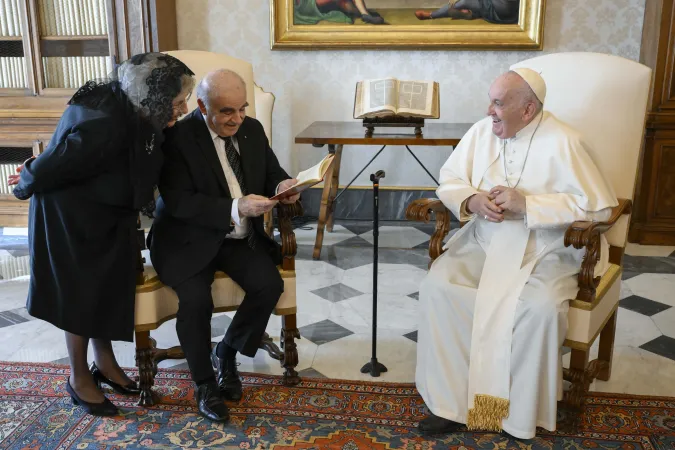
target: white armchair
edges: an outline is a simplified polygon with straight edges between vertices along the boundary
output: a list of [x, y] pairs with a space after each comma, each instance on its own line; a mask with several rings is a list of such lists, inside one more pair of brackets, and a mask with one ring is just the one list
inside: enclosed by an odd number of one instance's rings
[[[152, 405], [155, 401], [151, 390], [157, 370], [157, 363], [166, 359], [179, 359], [185, 357], [179, 346], [168, 349], [157, 349], [155, 340], [150, 337], [150, 331], [157, 329], [161, 324], [175, 317], [178, 307], [178, 298], [174, 291], [160, 282], [151, 264], [149, 253], [142, 244], [143, 271], [139, 273], [136, 291], [135, 329], [136, 355], [141, 391], [140, 405]], [[282, 317], [281, 345], [283, 353], [266, 334], [260, 347], [281, 363], [285, 370], [284, 383], [290, 385], [300, 382], [295, 368], [298, 363], [298, 354], [294, 338], [300, 338], [296, 322], [296, 291], [294, 258], [297, 250], [291, 219], [302, 214], [301, 204], [279, 205], [277, 209], [282, 246], [283, 263], [279, 269], [284, 282], [284, 291], [273, 313]], [[254, 83], [252, 65], [246, 62], [223, 54], [201, 51], [179, 50], [167, 52], [185, 63], [194, 73], [198, 81], [208, 72], [222, 67], [238, 72], [246, 82], [249, 105], [247, 115], [260, 121], [271, 144], [271, 130], [274, 95], [265, 92]], [[215, 312], [235, 311], [245, 296], [243, 290], [223, 272], [216, 272], [212, 290]], [[188, 101], [188, 107], [191, 111], [197, 107], [197, 100], [194, 94]], [[266, 226], [268, 233], [272, 232], [271, 216]], [[143, 230], [139, 230], [139, 242], [144, 240]]]
[[[644, 133], [647, 102], [651, 79], [651, 69], [633, 61], [609, 55], [594, 53], [560, 53], [541, 56], [518, 63], [512, 67], [526, 67], [540, 72], [547, 85], [546, 109], [580, 132], [591, 146], [591, 157], [615, 190], [621, 202], [607, 222], [576, 222], [566, 230], [565, 245], [586, 250], [578, 278], [579, 291], [575, 299], [570, 299], [569, 326], [564, 346], [571, 348], [570, 368], [564, 368], [564, 378], [573, 384], [564, 397], [565, 403], [579, 407], [593, 379], [608, 380], [611, 374], [613, 348], [622, 272], [622, 259], [626, 243], [640, 151]], [[429, 221], [433, 211], [436, 218], [436, 230], [430, 244], [430, 255], [433, 260], [441, 254], [443, 241], [450, 228], [450, 213], [438, 199], [421, 199], [410, 204], [406, 213], [409, 220]], [[600, 277], [594, 278], [595, 267], [600, 255], [600, 237], [604, 233], [609, 243], [610, 268]], [[598, 359], [589, 363], [589, 349], [600, 336]]]

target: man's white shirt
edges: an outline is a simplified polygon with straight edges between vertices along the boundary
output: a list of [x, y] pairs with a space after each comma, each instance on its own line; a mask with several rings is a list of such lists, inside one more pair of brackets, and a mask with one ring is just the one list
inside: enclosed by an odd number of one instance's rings
[[[234, 136], [222, 138], [210, 128], [206, 122], [206, 118], [204, 115], [205, 125], [209, 132], [225, 175], [226, 180], [231, 196], [233, 200], [231, 210], [231, 217], [234, 224], [234, 230], [225, 237], [239, 239], [246, 237], [249, 221], [247, 217], [240, 217], [238, 207], [238, 200], [243, 197], [243, 193], [236, 177], [227, 157], [225, 147], [225, 143], [224, 139], [231, 139], [235, 149], [239, 154], [240, 152], [237, 138]], [[276, 192], [278, 192], [279, 185], [277, 185]]]

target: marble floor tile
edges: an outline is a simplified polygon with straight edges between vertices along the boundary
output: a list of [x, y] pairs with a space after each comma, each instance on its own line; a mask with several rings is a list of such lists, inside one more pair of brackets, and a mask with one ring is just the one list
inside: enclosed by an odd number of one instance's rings
[[0, 328], [2, 327], [9, 326], [21, 323], [26, 322], [32, 319], [28, 314], [25, 308], [19, 308], [14, 310], [9, 310], [0, 312]]
[[[432, 220], [427, 223], [421, 222], [415, 222], [413, 226], [419, 230], [429, 235], [430, 236], [434, 233], [436, 225], [434, 221]], [[451, 223], [451, 229], [460, 227], [459, 226], [459, 222], [454, 222], [456, 223]]]
[[308, 368], [300, 371], [298, 371], [298, 375], [302, 378], [327, 378], [327, 377], [316, 370], [316, 369], [312, 368]]
[[418, 336], [418, 331], [414, 331], [403, 335], [405, 337], [415, 342], [417, 342]]
[[662, 335], [662, 333], [653, 321], [648, 317], [633, 311], [619, 307], [617, 317], [617, 328], [623, 332], [617, 334], [615, 338], [615, 345], [620, 346], [625, 346], [638, 347]]
[[322, 321], [301, 327], [299, 329], [301, 336], [319, 346], [345, 337], [353, 334], [353, 332], [327, 319]]
[[[372, 246], [364, 247], [345, 247], [338, 245], [322, 248], [320, 260], [339, 268], [346, 270], [374, 263], [374, 251]], [[400, 249], [378, 248], [378, 263], [391, 264], [408, 264], [426, 270], [430, 261], [428, 253], [428, 248], [420, 249]], [[298, 246], [297, 260], [302, 260], [313, 261], [313, 247], [305, 246]]]
[[426, 241], [421, 243], [411, 248], [415, 249], [424, 250], [428, 250], [431, 243], [430, 239]]
[[296, 260], [295, 264], [296, 268], [296, 273], [298, 272], [303, 275], [296, 277], [297, 287], [309, 291], [317, 289], [338, 283], [342, 281], [344, 274], [344, 270], [322, 261], [304, 260]]
[[[378, 247], [383, 248], [413, 248], [418, 245], [429, 240], [430, 235], [413, 227], [399, 227], [383, 226], [379, 228]], [[359, 236], [372, 244], [374, 244], [374, 235], [372, 230]]]
[[[418, 308], [419, 302], [404, 295], [384, 294], [378, 293], [377, 304], [377, 325], [379, 329], [394, 331], [398, 331], [402, 334], [409, 331], [418, 329], [419, 319]], [[372, 304], [372, 294], [367, 294], [350, 299], [344, 302], [360, 315], [367, 325], [366, 329], [358, 328], [353, 331], [363, 333], [367, 333], [372, 327], [372, 319], [373, 315]]]
[[[323, 246], [330, 246], [355, 236], [355, 234], [340, 225], [334, 225], [333, 232], [324, 232]], [[298, 245], [309, 245], [313, 246], [315, 242], [317, 225], [315, 224], [308, 224], [294, 230], [296, 241]]]
[[628, 272], [651, 273], [666, 273], [671, 274], [675, 273], [675, 258], [669, 257], [658, 257], [636, 256], [625, 255], [623, 261], [623, 269]]
[[672, 306], [651, 300], [635, 295], [631, 295], [620, 300], [620, 306], [624, 308], [646, 316], [652, 316], [668, 309], [673, 308]]
[[627, 243], [625, 250], [625, 255], [636, 256], [659, 257], [666, 257], [671, 255], [675, 250], [675, 246], [663, 246], [641, 245], [636, 244], [632, 243]]
[[372, 231], [374, 227], [373, 221], [358, 221], [360, 222], [352, 221], [348, 222], [341, 222], [340, 224], [345, 228], [356, 235], [360, 235]]
[[22, 257], [26, 257], [30, 254], [28, 249], [21, 248], [21, 249], [12, 250], [8, 250], [11, 255], [16, 258]]
[[372, 354], [372, 337], [370, 333], [356, 334], [322, 345], [318, 349], [314, 359], [313, 368], [330, 378], [350, 380], [357, 380], [391, 382], [414, 382], [415, 375], [416, 343], [405, 337], [384, 330], [378, 334], [377, 349], [377, 360], [388, 368], [388, 372], [384, 373], [378, 378], [374, 378], [368, 374], [361, 373], [361, 368], [370, 361]]
[[[406, 264], [378, 264], [378, 293], [407, 295], [418, 291], [422, 281], [426, 275], [426, 271], [416, 267]], [[373, 265], [369, 264], [346, 271], [342, 282], [351, 287], [365, 293], [373, 293]]]
[[622, 273], [622, 280], [625, 281], [635, 277], [642, 274], [638, 271], [634, 271], [624, 270]]
[[362, 333], [373, 328], [370, 322], [365, 320], [361, 312], [363, 308], [368, 308], [372, 301], [369, 296], [368, 301], [364, 304], [346, 302], [342, 302], [331, 304], [328, 319], [337, 324], [355, 333]]
[[46, 322], [39, 320], [32, 320], [11, 326], [0, 328], [0, 361], [48, 362], [67, 357], [64, 332]]
[[661, 335], [653, 340], [646, 343], [640, 346], [640, 348], [647, 350], [651, 352], [670, 359], [675, 361], [675, 339], [668, 336]]
[[661, 274], [643, 273], [625, 281], [633, 294], [655, 301], [675, 307], [675, 274]]
[[669, 309], [654, 315], [651, 318], [659, 329], [663, 334], [670, 337], [675, 338], [675, 307]]
[[373, 246], [372, 243], [366, 240], [360, 236], [355, 236], [335, 244], [334, 247], [348, 247], [363, 248], [367, 248], [372, 249]]
[[675, 397], [675, 368], [673, 361], [640, 348], [621, 346], [615, 347], [611, 377], [607, 382], [596, 380], [591, 386], [591, 391], [621, 393], [639, 395], [664, 396]]
[[229, 326], [232, 322], [232, 319], [228, 316], [224, 314], [221, 314], [216, 317], [213, 317], [211, 321], [211, 333], [212, 337], [223, 336], [226, 332]]
[[[298, 327], [313, 324], [330, 317], [330, 313], [333, 309], [334, 303], [308, 291], [298, 290], [296, 294], [297, 310], [297, 323]], [[270, 330], [276, 333], [281, 330], [281, 320], [275, 320], [271, 318], [267, 328], [269, 334]]]
[[329, 286], [312, 291], [312, 293], [320, 297], [335, 303], [364, 294], [357, 290], [345, 285], [341, 283], [337, 283], [337, 284]]

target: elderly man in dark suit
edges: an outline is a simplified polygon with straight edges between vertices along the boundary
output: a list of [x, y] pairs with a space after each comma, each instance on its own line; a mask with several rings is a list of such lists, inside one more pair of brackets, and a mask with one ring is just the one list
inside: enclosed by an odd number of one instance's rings
[[[152, 261], [161, 281], [174, 289], [179, 298], [176, 330], [193, 378], [198, 387], [197, 398], [199, 413], [210, 420], [225, 423], [230, 417], [223, 399], [238, 401], [242, 395], [242, 386], [236, 367], [236, 352], [252, 357], [256, 354], [270, 316], [283, 291], [283, 282], [276, 266], [281, 262], [280, 246], [264, 232], [262, 215], [278, 203], [268, 198], [296, 183], [281, 167], [266, 138], [263, 127], [257, 120], [246, 116], [247, 99], [245, 81], [231, 70], [218, 70], [205, 76], [197, 88], [198, 108], [171, 130], [164, 145], [165, 161], [160, 180], [156, 217], [148, 239]], [[226, 273], [247, 293], [223, 339], [211, 353], [210, 344], [210, 321], [213, 309], [211, 287], [216, 269]], [[299, 199], [297, 195], [281, 201], [291, 204]], [[211, 365], [213, 361], [219, 369], [217, 381]]]

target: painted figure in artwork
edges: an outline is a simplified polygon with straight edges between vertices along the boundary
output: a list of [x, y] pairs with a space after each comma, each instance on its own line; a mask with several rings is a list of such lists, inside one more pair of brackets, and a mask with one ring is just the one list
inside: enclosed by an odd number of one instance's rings
[[384, 20], [377, 12], [367, 9], [365, 0], [295, 0], [294, 7], [294, 23], [299, 25], [308, 24], [312, 25], [322, 21], [351, 24], [354, 23], [354, 19], [359, 18], [363, 20], [363, 22], [373, 24], [384, 24]]
[[421, 20], [425, 20], [443, 18], [449, 18], [470, 20], [473, 19], [483, 19], [488, 22], [496, 24], [513, 24], [518, 23], [519, 14], [520, 0], [450, 0], [448, 4], [434, 11], [419, 10], [415, 12], [416, 17]]

